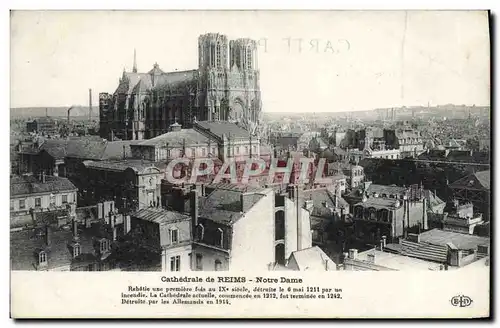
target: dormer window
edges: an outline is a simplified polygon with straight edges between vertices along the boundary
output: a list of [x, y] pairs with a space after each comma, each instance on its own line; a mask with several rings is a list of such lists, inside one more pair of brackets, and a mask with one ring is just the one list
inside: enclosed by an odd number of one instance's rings
[[73, 245], [73, 257], [78, 257], [81, 253], [81, 248], [80, 244], [77, 243]]
[[106, 239], [102, 239], [100, 242], [100, 252], [103, 253], [109, 251], [109, 241]]
[[173, 244], [178, 243], [179, 238], [178, 237], [178, 230], [177, 228], [173, 228], [169, 230], [170, 241], [172, 245]]
[[223, 230], [220, 228], [218, 228], [217, 231], [217, 240], [216, 238], [217, 246], [218, 246], [222, 248], [223, 248]]
[[204, 238], [204, 228], [202, 224], [198, 224], [196, 228], [196, 236], [195, 234], [196, 240], [203, 240]]
[[40, 251], [39, 254], [39, 264], [42, 265], [47, 263], [47, 256], [45, 251]]

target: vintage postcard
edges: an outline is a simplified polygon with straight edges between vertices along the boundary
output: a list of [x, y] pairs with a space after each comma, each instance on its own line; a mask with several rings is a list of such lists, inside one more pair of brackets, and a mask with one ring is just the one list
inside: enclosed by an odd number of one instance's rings
[[132, 11], [11, 11], [10, 17], [10, 234], [11, 318], [486, 318], [490, 316], [491, 121], [490, 94], [490, 19], [488, 11]]

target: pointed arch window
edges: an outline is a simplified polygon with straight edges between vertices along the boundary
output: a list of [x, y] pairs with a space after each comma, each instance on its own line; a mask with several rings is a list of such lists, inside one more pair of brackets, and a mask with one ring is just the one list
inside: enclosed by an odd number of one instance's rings
[[246, 50], [246, 57], [247, 69], [251, 70], [253, 67], [253, 62], [252, 49], [251, 45], [249, 45]]
[[217, 237], [216, 241], [217, 245], [218, 246], [222, 248], [223, 248], [223, 230], [220, 228], [218, 228], [217, 231]]
[[40, 251], [39, 254], [39, 263], [41, 264], [45, 264], [47, 261], [47, 256], [45, 251]]
[[221, 67], [221, 44], [219, 43], [217, 43], [216, 50], [216, 59], [217, 67]]
[[198, 241], [199, 239], [199, 241], [204, 239], [204, 227], [201, 223], [196, 226], [196, 232], [195, 236]]

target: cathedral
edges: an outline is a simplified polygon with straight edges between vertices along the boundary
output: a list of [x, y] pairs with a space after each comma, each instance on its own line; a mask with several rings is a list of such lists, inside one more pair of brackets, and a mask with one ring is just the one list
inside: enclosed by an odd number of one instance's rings
[[100, 137], [110, 140], [136, 140], [149, 139], [168, 132], [170, 125], [176, 123], [188, 128], [196, 121], [227, 121], [234, 122], [255, 134], [262, 108], [260, 91], [256, 41], [249, 39], [228, 40], [226, 35], [210, 33], [198, 37], [198, 69], [183, 71], [163, 72], [157, 63], [146, 73], [139, 73], [136, 64], [136, 55], [134, 50], [134, 62], [132, 72], [123, 72], [116, 90], [113, 94], [99, 93], [100, 129]]

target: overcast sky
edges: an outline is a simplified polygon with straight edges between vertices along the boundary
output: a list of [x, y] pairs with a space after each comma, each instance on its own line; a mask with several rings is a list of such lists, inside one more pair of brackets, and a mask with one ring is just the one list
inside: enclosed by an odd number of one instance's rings
[[134, 47], [137, 52], [138, 71], [148, 72], [156, 61], [164, 71], [194, 69], [198, 64], [198, 35], [210, 32], [226, 33], [230, 39], [248, 37], [259, 40], [258, 59], [261, 76], [263, 110], [267, 112], [286, 112], [363, 110], [382, 107], [454, 103], [463, 104], [489, 105], [489, 38], [487, 14], [483, 12], [412, 12], [284, 11], [190, 11], [127, 11], [39, 12], [14, 12], [11, 17], [11, 107], [88, 105], [88, 88], [94, 89], [94, 107], [98, 92], [114, 92], [124, 67], [128, 72], [132, 69]]

